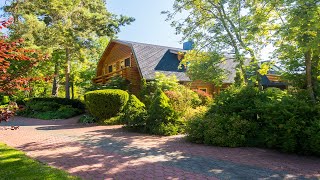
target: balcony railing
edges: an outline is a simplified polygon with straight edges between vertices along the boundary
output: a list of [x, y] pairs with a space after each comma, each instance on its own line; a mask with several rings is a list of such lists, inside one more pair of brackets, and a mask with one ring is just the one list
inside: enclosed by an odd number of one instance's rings
[[93, 77], [93, 82], [97, 84], [104, 84], [108, 81], [113, 77], [117, 76], [121, 76], [123, 77], [125, 71], [131, 67], [126, 67], [121, 69], [120, 69], [110, 73], [95, 77], [94, 79]]

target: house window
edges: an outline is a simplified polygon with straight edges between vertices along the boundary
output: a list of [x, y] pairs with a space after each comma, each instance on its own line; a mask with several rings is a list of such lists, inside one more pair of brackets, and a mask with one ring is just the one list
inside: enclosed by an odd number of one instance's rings
[[130, 58], [126, 58], [128, 59], [125, 59], [125, 67], [130, 67], [131, 65]]
[[199, 90], [204, 92], [207, 93], [207, 88], [199, 88]]
[[114, 66], [110, 65], [108, 67], [108, 71], [110, 74], [113, 70], [113, 67]]

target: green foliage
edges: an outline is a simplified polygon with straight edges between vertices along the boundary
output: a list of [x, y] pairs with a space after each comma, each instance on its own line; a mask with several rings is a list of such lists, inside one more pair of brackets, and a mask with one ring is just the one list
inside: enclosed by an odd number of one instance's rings
[[83, 103], [79, 100], [75, 99], [71, 99], [61, 98], [53, 97], [55, 98], [32, 98], [31, 100], [25, 99], [23, 100], [30, 104], [35, 103], [40, 101], [41, 102], [54, 102], [61, 105], [69, 105], [73, 107], [74, 108], [81, 110], [81, 112], [83, 112], [85, 111], [85, 107], [84, 103]]
[[213, 100], [211, 95], [201, 90], [197, 90], [195, 91], [199, 97], [201, 101], [201, 105], [207, 106], [212, 103]]
[[1, 105], [4, 105], [9, 103], [10, 101], [10, 100], [9, 96], [2, 96], [1, 101]]
[[147, 82], [143, 78], [142, 83], [142, 89], [140, 93], [140, 97], [147, 107], [150, 105], [154, 95], [155, 95], [156, 91], [160, 90], [164, 91], [177, 90], [180, 85], [177, 79], [174, 75], [170, 76], [166, 76], [165, 74], [161, 73], [156, 73], [155, 78], [155, 80]]
[[293, 152], [305, 154], [314, 154], [319, 155], [320, 149], [315, 143], [319, 142], [319, 133], [320, 129], [319, 125], [320, 113], [319, 103], [315, 106], [310, 103], [305, 97], [299, 93], [288, 93], [272, 87], [260, 92], [256, 87], [245, 86], [247, 87], [231, 87], [227, 90], [223, 92], [217, 97], [207, 113], [201, 117], [197, 117], [188, 122], [187, 129], [188, 137], [192, 142], [211, 144], [221, 146], [235, 147], [240, 146], [252, 146], [274, 148], [286, 152]]
[[223, 57], [217, 53], [215, 52], [199, 52], [196, 50], [191, 50], [185, 55], [183, 60], [182, 60], [181, 64], [188, 67], [187, 69], [187, 73], [192, 80], [203, 80], [201, 81], [212, 83], [216, 85], [221, 85], [223, 81], [227, 76], [226, 77], [227, 72], [224, 71], [220, 66], [221, 63], [225, 63]]
[[101, 121], [100, 122], [101, 124], [106, 125], [118, 125], [123, 124], [121, 120], [122, 114], [120, 113], [115, 116], [110, 118], [104, 119]]
[[94, 117], [93, 116], [89, 114], [84, 114], [86, 115], [81, 116], [79, 120], [79, 123], [88, 124], [94, 123], [96, 121]]
[[[229, 1], [197, 0], [175, 0], [173, 6], [173, 12], [162, 12], [168, 15], [167, 20], [172, 21], [171, 25], [176, 29], [176, 33], [182, 35], [184, 39], [192, 39], [195, 43], [195, 50], [191, 53], [191, 58], [187, 58], [186, 63], [190, 60], [194, 60], [194, 62], [190, 61], [190, 69], [189, 74], [197, 78], [216, 83], [220, 83], [224, 75], [216, 64], [220, 61], [221, 56], [225, 56], [227, 49], [229, 54], [234, 54], [233, 58], [238, 64], [237, 68], [240, 76], [237, 80], [243, 80], [244, 85], [248, 79], [246, 72], [246, 65], [245, 61], [249, 56], [250, 62], [250, 66], [254, 73], [252, 75], [258, 78], [258, 61], [259, 52], [266, 44], [270, 43], [273, 33], [269, 30], [274, 28], [274, 17], [276, 13], [274, 13], [274, 2], [256, 1], [255, 2], [238, 0]], [[185, 13], [191, 14], [181, 19], [180, 15]], [[199, 59], [192, 57], [197, 54], [201, 55]], [[206, 56], [209, 58], [201, 58], [201, 56]]]
[[54, 119], [66, 119], [83, 113], [84, 111], [84, 106], [80, 101], [60, 98], [35, 98], [26, 102], [25, 106], [26, 106], [24, 110], [18, 112], [19, 115], [29, 117], [43, 119], [47, 120]]
[[133, 129], [140, 129], [141, 131], [145, 131], [143, 130], [146, 124], [147, 113], [145, 105], [134, 95], [130, 95], [130, 97], [123, 111], [122, 121], [126, 126], [127, 127]]
[[106, 120], [119, 115], [123, 109], [127, 102], [129, 98], [129, 94], [125, 91], [116, 89], [109, 89], [105, 90], [98, 90], [89, 92], [85, 94], [85, 102], [88, 109], [90, 113], [100, 121]]
[[234, 114], [232, 115], [224, 115], [226, 116], [218, 115], [213, 115], [209, 117], [199, 117], [188, 122], [188, 126], [187, 131], [188, 135], [188, 139], [195, 142], [200, 143], [210, 144], [220, 146], [235, 147], [247, 145], [246, 144], [248, 132], [252, 131], [253, 127], [247, 120], [243, 120], [240, 116]]
[[178, 134], [178, 133], [183, 131], [182, 126], [183, 126], [183, 122], [179, 119], [177, 114], [169, 103], [169, 98], [164, 94], [162, 90], [158, 90], [156, 93], [148, 110], [148, 117], [146, 123], [146, 131], [152, 134], [165, 135], [173, 135]]
[[124, 78], [120, 76], [114, 76], [116, 77], [112, 77], [107, 83], [103, 85], [99, 85], [95, 84], [85, 90], [89, 91], [99, 90], [108, 89], [115, 89], [128, 90], [129, 88], [130, 82]]
[[[119, 16], [108, 12], [105, 1], [101, 0], [81, 0], [77, 1], [61, 0], [51, 0], [49, 1], [17, 2], [11, 1], [6, 4], [3, 9], [8, 15], [14, 17], [15, 23], [10, 26], [10, 38], [14, 39], [18, 39], [22, 38], [26, 40], [26, 46], [45, 51], [50, 60], [39, 64], [32, 73], [39, 75], [48, 76], [54, 74], [57, 81], [53, 81], [53, 85], [60, 85], [56, 83], [64, 76], [64, 81], [71, 82], [75, 85], [75, 94], [81, 93], [81, 87], [87, 87], [95, 73], [96, 61], [100, 56], [106, 46], [105, 42], [112, 38], [120, 31], [120, 27], [127, 25], [134, 21], [134, 18], [128, 17], [121, 15]], [[48, 83], [43, 84], [37, 84], [33, 86], [34, 92], [38, 94], [39, 88], [45, 94], [48, 87]], [[65, 67], [69, 67], [71, 72], [64, 72]], [[64, 86], [68, 86], [67, 82]]]
[[0, 151], [1, 157], [0, 170], [1, 168], [0, 175], [1, 179], [39, 179], [39, 177], [46, 179], [54, 179], [76, 180], [81, 179], [70, 175], [64, 171], [45, 165], [42, 163], [27, 156], [22, 152], [7, 146], [7, 145], [0, 143]]

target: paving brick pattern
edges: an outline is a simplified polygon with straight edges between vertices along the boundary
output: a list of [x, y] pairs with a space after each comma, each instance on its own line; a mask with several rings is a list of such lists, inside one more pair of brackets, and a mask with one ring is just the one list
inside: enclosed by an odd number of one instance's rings
[[154, 136], [128, 132], [122, 129], [121, 126], [84, 126], [76, 123], [77, 118], [67, 120], [53, 121], [46, 121], [26, 118], [16, 117], [15, 120], [8, 123], [2, 123], [1, 126], [12, 125], [20, 125], [20, 129], [15, 131], [7, 130], [0, 130], [0, 142], [3, 142], [11, 146], [24, 151], [30, 156], [48, 164], [67, 171], [84, 179], [188, 179], [275, 179], [320, 179], [320, 158], [285, 154], [270, 150], [255, 148], [228, 148], [216, 147], [194, 144], [186, 142], [183, 136], [164, 137]]

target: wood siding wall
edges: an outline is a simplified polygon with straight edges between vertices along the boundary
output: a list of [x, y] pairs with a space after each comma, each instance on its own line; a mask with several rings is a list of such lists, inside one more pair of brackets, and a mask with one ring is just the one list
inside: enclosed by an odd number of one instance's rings
[[138, 94], [140, 90], [141, 86], [141, 77], [136, 60], [132, 52], [132, 49], [128, 46], [113, 42], [111, 42], [111, 43], [106, 50], [103, 55], [98, 64], [97, 73], [97, 77], [102, 76], [108, 76], [108, 66], [116, 63], [116, 66], [117, 70], [121, 70], [120, 65], [121, 60], [123, 60], [129, 57], [130, 57], [130, 62], [131, 66], [123, 69], [119, 73], [120, 75], [131, 82], [129, 89], [133, 94]]
[[200, 80], [198, 80], [188, 83], [183, 83], [192, 90], [196, 90], [205, 88], [207, 89], [207, 93], [212, 95], [215, 96], [215, 95], [220, 93], [220, 91], [226, 88], [232, 84], [224, 84], [220, 87], [217, 87], [215, 86], [211, 83], [207, 83]]

